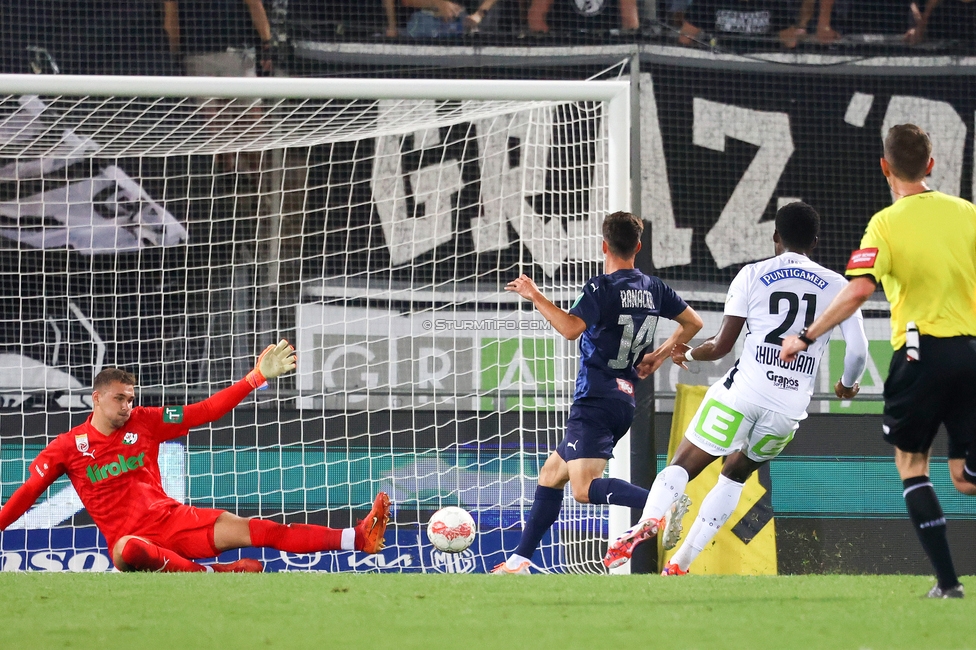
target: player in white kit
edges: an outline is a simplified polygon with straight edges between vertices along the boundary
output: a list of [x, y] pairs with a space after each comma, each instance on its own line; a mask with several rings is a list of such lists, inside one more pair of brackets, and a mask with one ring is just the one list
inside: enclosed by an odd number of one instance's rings
[[[819, 364], [830, 337], [821, 336], [791, 362], [782, 362], [778, 356], [785, 336], [798, 334], [803, 340], [805, 328], [824, 310], [847, 283], [842, 276], [811, 261], [808, 256], [817, 243], [820, 216], [806, 203], [795, 202], [781, 208], [776, 215], [774, 239], [777, 257], [743, 267], [729, 287], [720, 332], [696, 348], [677, 346], [672, 352], [672, 360], [683, 367], [686, 361], [707, 361], [721, 358], [731, 351], [745, 323], [747, 329], [742, 354], [725, 376], [709, 388], [670, 464], [659, 473], [652, 486], [640, 522], [611, 543], [614, 559], [608, 566], [619, 566], [628, 560], [635, 546], [661, 532], [663, 548], [674, 548], [680, 536], [682, 518], [691, 502], [684, 492], [687, 484], [718, 457], [726, 457], [718, 483], [703, 500], [698, 516], [685, 542], [661, 574], [681, 576], [736, 509], [745, 481], [758, 468], [781, 453], [793, 437], [811, 399]], [[838, 398], [851, 399], [857, 394], [867, 355], [867, 343], [860, 310], [839, 326], [846, 341], [844, 372], [834, 388]]]

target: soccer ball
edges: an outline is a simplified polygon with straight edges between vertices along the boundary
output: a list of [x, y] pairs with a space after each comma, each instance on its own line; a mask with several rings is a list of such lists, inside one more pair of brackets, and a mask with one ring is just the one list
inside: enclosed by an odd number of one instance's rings
[[443, 552], [452, 553], [458, 553], [468, 548], [472, 543], [476, 535], [476, 525], [470, 514], [462, 508], [454, 506], [448, 506], [434, 513], [430, 519], [427, 528], [427, 536], [434, 547]]

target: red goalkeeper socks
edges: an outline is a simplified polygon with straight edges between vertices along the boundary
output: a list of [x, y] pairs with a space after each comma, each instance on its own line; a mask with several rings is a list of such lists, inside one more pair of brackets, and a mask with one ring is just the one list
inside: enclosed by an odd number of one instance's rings
[[283, 525], [271, 521], [259, 519], [249, 519], [249, 528], [252, 546], [259, 547], [268, 547], [291, 553], [309, 553], [321, 551], [342, 550], [342, 540], [343, 530], [314, 525], [300, 524]]
[[206, 567], [195, 563], [169, 550], [155, 545], [138, 538], [131, 538], [125, 544], [121, 553], [122, 559], [128, 566], [137, 571], [168, 572], [206, 572]]

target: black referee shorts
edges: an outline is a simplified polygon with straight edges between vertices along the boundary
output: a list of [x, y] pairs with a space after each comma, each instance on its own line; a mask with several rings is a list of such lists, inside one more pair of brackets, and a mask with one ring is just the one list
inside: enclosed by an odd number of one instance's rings
[[888, 377], [884, 385], [884, 439], [903, 451], [917, 453], [928, 451], [941, 424], [945, 424], [948, 433], [950, 458], [963, 458], [976, 437], [976, 337], [937, 338], [929, 336], [920, 336], [919, 361], [907, 361], [905, 346], [895, 351], [891, 361]]

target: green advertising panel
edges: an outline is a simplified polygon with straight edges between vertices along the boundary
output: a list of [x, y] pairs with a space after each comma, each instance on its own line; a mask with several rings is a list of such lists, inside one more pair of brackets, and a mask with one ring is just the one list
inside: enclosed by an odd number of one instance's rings
[[[893, 352], [889, 340], [870, 340], [868, 344], [869, 354], [864, 374], [861, 380], [860, 396], [882, 393], [884, 381], [887, 377], [889, 365]], [[829, 403], [829, 412], [851, 414], [882, 414], [883, 403], [879, 401], [870, 401], [862, 399], [848, 400], [831, 399]], [[832, 393], [832, 384], [843, 374], [846, 345], [843, 340], [831, 340], [828, 347], [830, 380]]]

